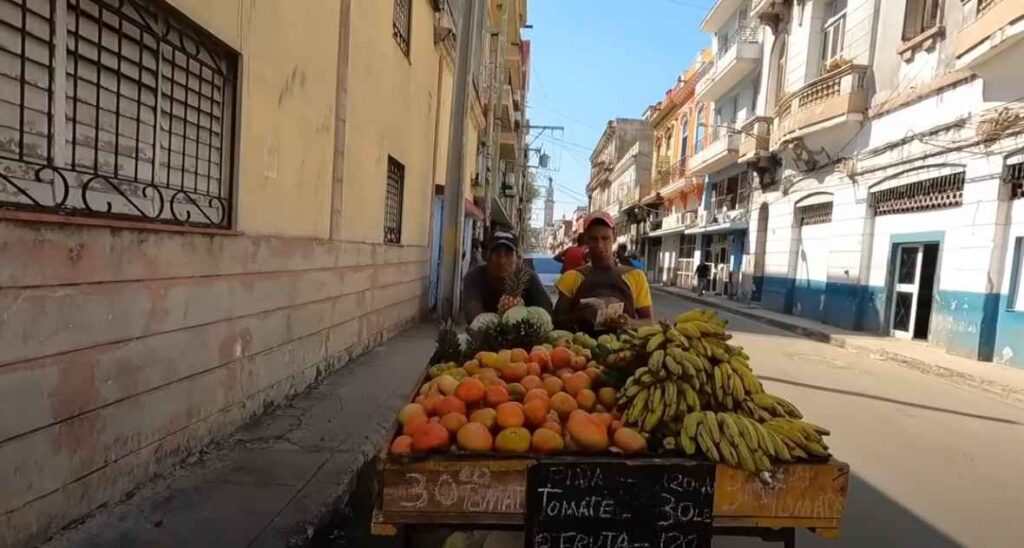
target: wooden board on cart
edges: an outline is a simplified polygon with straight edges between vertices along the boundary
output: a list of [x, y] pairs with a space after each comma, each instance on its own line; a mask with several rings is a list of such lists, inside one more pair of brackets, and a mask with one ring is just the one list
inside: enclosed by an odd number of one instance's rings
[[[374, 515], [374, 533], [390, 534], [396, 525], [411, 524], [494, 526], [523, 525], [526, 502], [526, 471], [536, 458], [483, 458], [439, 456], [422, 460], [407, 461], [386, 457], [382, 459], [378, 476], [378, 491]], [[826, 462], [783, 464], [774, 475], [772, 484], [766, 486], [750, 473], [723, 465], [717, 466], [713, 524], [717, 527], [808, 528], [829, 539], [837, 536], [845, 505], [849, 481], [849, 465], [836, 460]]]

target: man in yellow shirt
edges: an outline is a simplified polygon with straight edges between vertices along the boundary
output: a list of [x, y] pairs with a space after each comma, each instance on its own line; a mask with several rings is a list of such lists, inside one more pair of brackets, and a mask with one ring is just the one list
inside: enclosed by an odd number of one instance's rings
[[617, 264], [614, 254], [615, 238], [615, 226], [612, 217], [607, 212], [595, 212], [588, 217], [584, 231], [586, 244], [590, 254], [590, 264], [564, 273], [556, 284], [559, 294], [553, 315], [556, 327], [573, 331], [578, 330], [593, 331], [602, 327], [615, 327], [616, 325], [594, 326], [596, 313], [593, 308], [581, 305], [581, 299], [599, 299], [607, 305], [614, 303], [622, 303], [623, 319], [650, 321], [653, 317], [652, 299], [648, 282], [643, 272], [630, 266]]

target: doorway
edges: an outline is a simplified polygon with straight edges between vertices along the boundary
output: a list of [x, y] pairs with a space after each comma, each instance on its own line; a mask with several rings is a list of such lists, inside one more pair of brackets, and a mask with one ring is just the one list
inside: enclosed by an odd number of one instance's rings
[[892, 306], [890, 314], [890, 326], [892, 337], [909, 340], [928, 340], [939, 253], [939, 243], [914, 243], [896, 245]]

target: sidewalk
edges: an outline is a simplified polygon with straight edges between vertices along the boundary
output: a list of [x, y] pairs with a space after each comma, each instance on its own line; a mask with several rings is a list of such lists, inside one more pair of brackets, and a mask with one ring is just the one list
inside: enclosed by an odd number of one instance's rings
[[199, 547], [302, 546], [313, 532], [344, 501], [353, 487], [357, 470], [385, 444], [395, 417], [421, 375], [427, 357], [432, 351], [437, 327], [420, 323], [348, 364], [305, 393], [242, 428], [229, 439], [143, 487], [128, 500], [102, 510], [77, 527], [58, 534], [47, 546], [130, 547]]
[[700, 297], [690, 291], [668, 286], [654, 286], [654, 290], [684, 299], [703, 306], [713, 308], [752, 320], [817, 341], [841, 347], [854, 352], [868, 354], [875, 359], [890, 361], [908, 369], [936, 377], [959, 386], [986, 392], [1007, 403], [1024, 407], [1024, 370], [950, 355], [940, 348], [916, 341], [909, 341], [841, 329], [808, 319], [766, 310], [754, 304], [744, 304], [717, 296]]

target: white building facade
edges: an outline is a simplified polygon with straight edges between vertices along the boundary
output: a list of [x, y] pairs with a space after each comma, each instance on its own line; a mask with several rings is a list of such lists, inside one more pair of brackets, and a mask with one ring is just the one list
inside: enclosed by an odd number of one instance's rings
[[[840, 327], [903, 338], [925, 340], [958, 355], [1024, 367], [1024, 169], [1024, 80], [1019, 65], [1024, 56], [1024, 2], [1016, 0], [754, 0], [749, 13], [763, 25], [764, 37], [756, 107], [769, 121], [768, 153], [773, 162], [751, 176], [751, 213], [743, 270], [750, 285], [740, 292], [771, 310], [802, 316]], [[745, 5], [744, 1], [722, 0], [716, 5]]]

